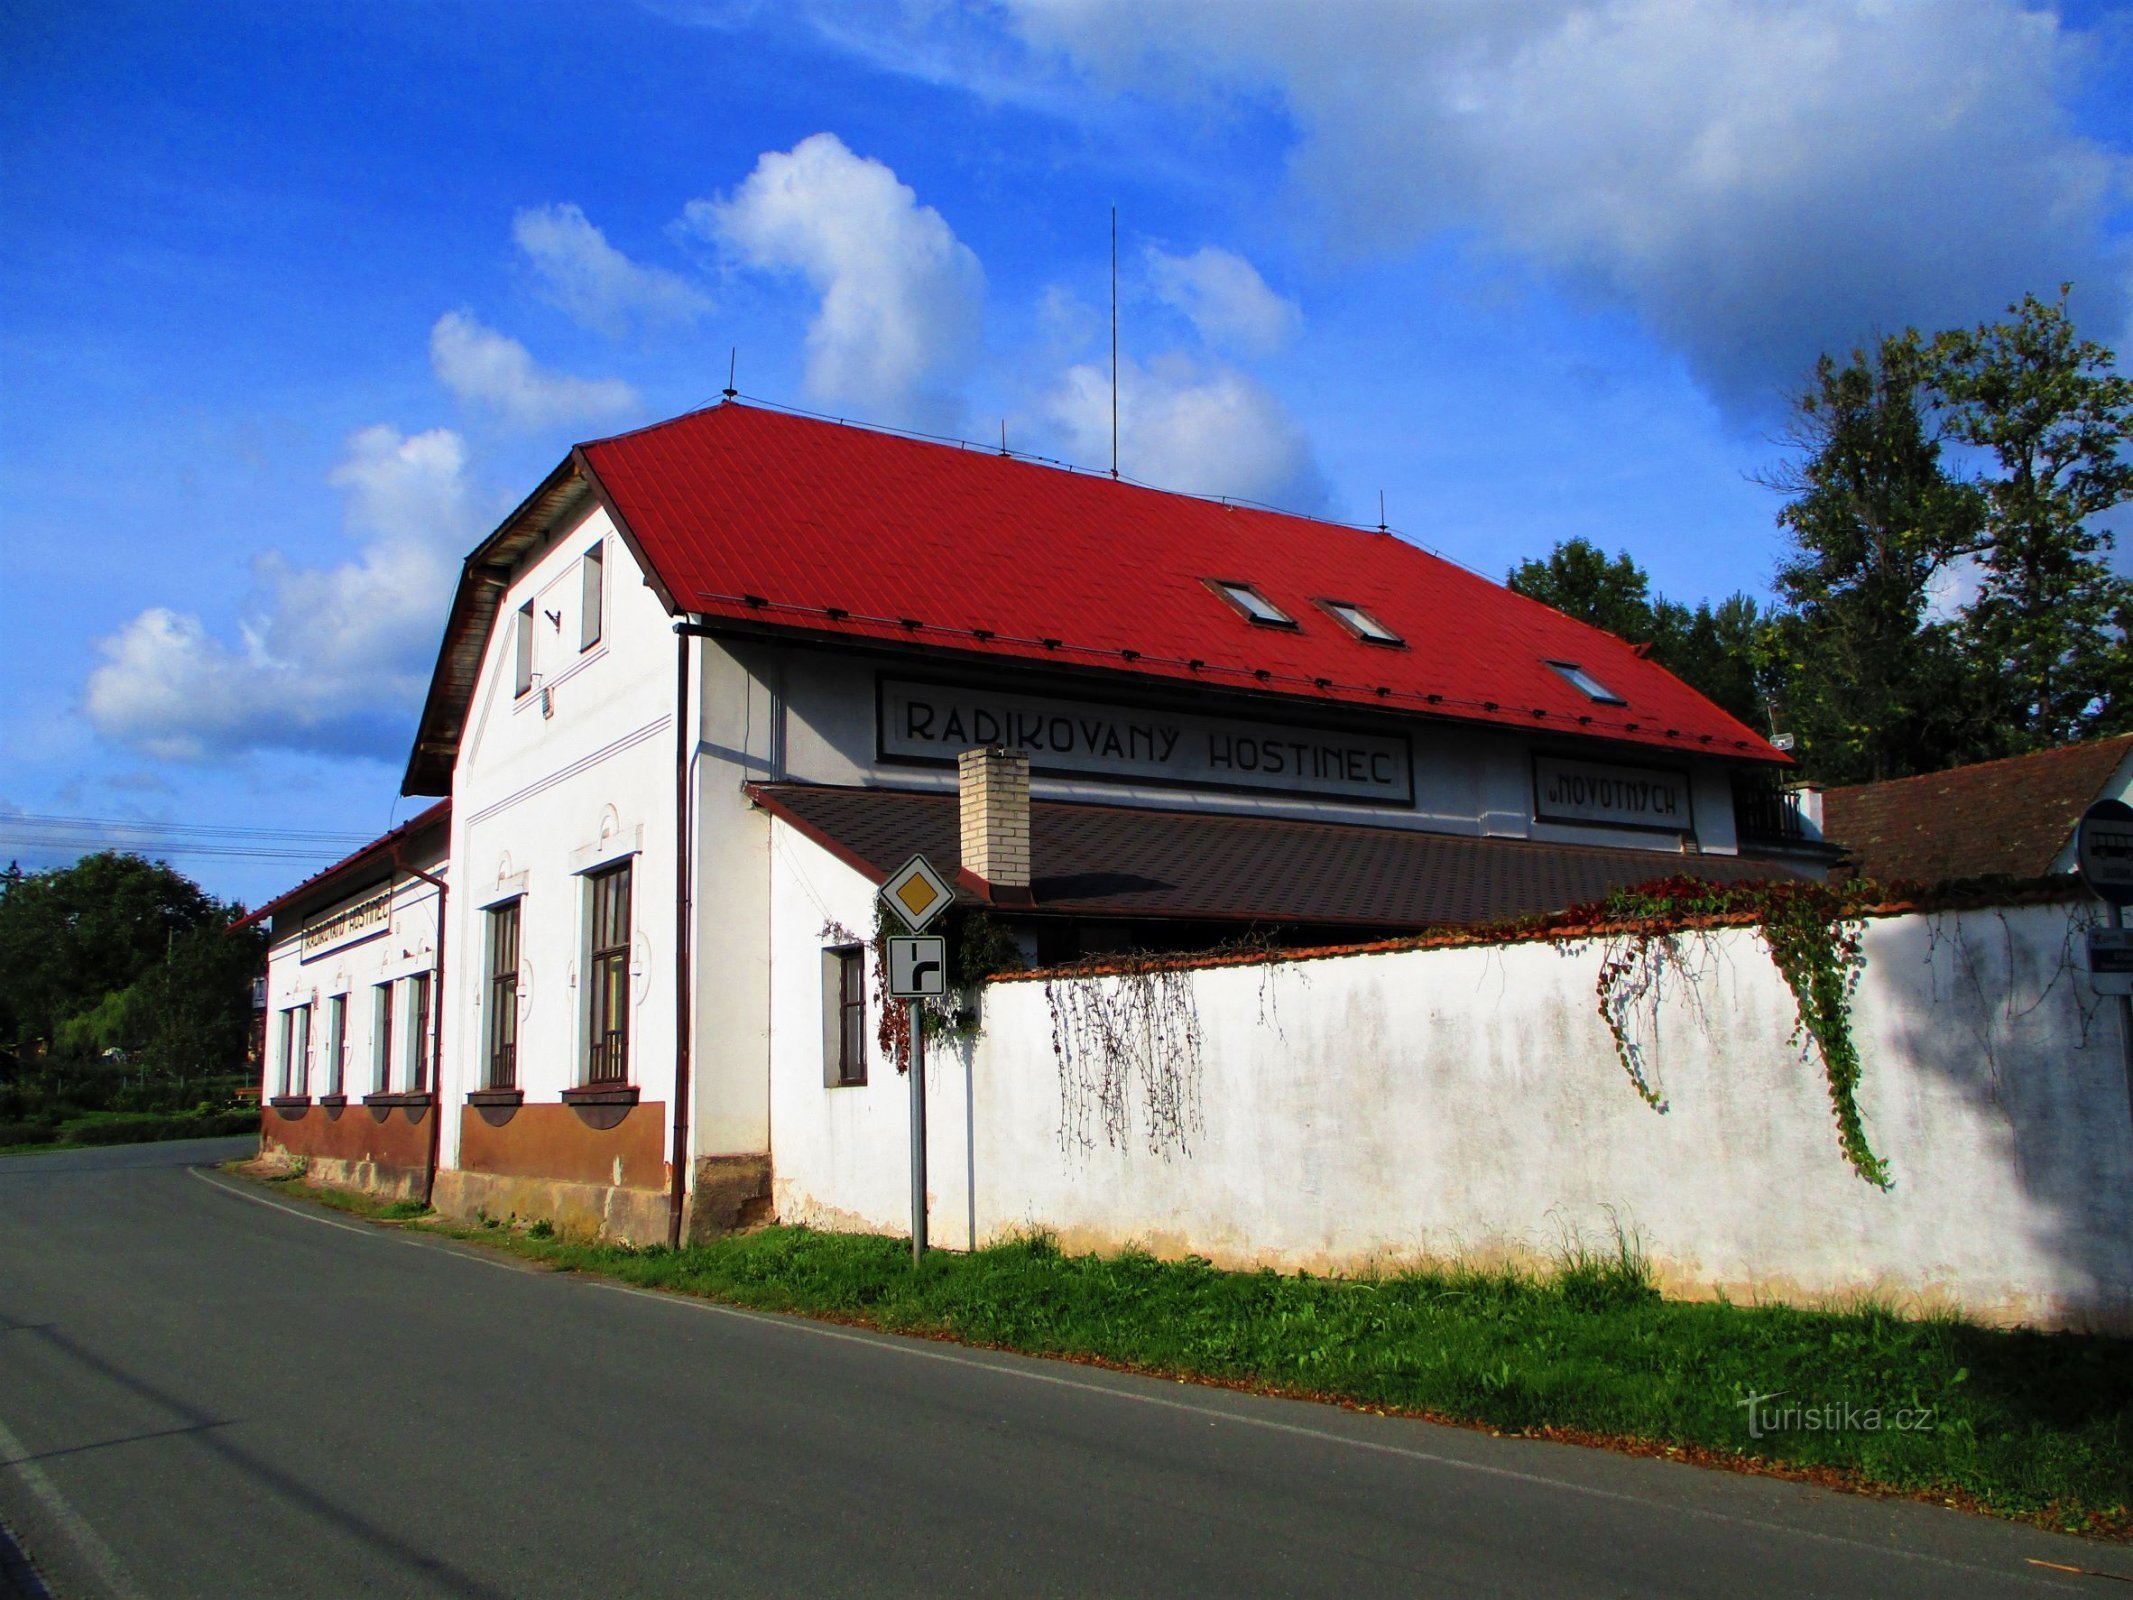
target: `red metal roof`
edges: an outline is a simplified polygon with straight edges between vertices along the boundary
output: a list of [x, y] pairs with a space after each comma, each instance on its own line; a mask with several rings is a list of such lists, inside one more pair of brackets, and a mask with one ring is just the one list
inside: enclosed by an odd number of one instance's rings
[[[1188, 682], [1779, 763], [1788, 760], [1755, 733], [1621, 641], [1387, 534], [1160, 491], [1000, 455], [729, 403], [582, 447], [578, 455], [672, 609], [709, 618], [990, 657], [1101, 668], [1146, 679]], [[1300, 625], [1293, 629], [1255, 626], [1207, 586], [1211, 580], [1247, 581]], [[1406, 642], [1397, 649], [1362, 641], [1318, 606], [1319, 600], [1356, 603]], [[1548, 665], [1551, 660], [1580, 665], [1627, 703], [1596, 704]]]

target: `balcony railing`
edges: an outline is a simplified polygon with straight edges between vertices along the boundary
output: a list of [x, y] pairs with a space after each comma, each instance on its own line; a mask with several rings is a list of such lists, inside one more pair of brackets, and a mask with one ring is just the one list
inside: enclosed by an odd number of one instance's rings
[[1792, 844], [1807, 842], [1811, 837], [1802, 817], [1798, 795], [1775, 779], [1750, 775], [1735, 775], [1732, 785], [1737, 838], [1743, 843]]

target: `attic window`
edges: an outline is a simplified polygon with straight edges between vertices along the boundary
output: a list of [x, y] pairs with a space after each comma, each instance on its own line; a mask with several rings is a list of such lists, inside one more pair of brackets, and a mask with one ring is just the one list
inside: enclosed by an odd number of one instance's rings
[[1224, 580], [1211, 580], [1211, 587], [1254, 624], [1273, 627], [1297, 628], [1295, 620], [1283, 612], [1249, 583]]
[[1590, 699], [1599, 703], [1618, 705], [1626, 704], [1626, 701], [1577, 664], [1558, 661], [1548, 661], [1549, 666]]
[[1350, 602], [1321, 600], [1317, 604], [1358, 638], [1365, 642], [1399, 648], [1405, 643], [1401, 637], [1386, 627], [1360, 606]]
[[515, 659], [514, 690], [515, 696], [523, 696], [531, 691], [534, 675], [533, 667], [534, 643], [533, 601], [528, 601], [518, 608], [514, 643]]

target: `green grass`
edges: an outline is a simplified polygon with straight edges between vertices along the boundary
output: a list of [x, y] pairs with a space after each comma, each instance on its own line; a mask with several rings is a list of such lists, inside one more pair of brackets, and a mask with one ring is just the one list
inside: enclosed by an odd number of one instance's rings
[[119, 1112], [90, 1112], [54, 1124], [26, 1122], [0, 1123], [0, 1155], [75, 1150], [105, 1146], [257, 1133], [260, 1115], [255, 1108], [226, 1111], [159, 1113]]
[[420, 1200], [388, 1200], [365, 1192], [311, 1183], [302, 1168], [273, 1174], [263, 1174], [246, 1170], [245, 1162], [224, 1163], [224, 1167], [282, 1192], [369, 1220], [392, 1222], [404, 1222], [433, 1215], [428, 1205]]
[[[1443, 1267], [1354, 1280], [1214, 1270], [1199, 1259], [1167, 1263], [1145, 1254], [1065, 1256], [1043, 1235], [964, 1255], [937, 1251], [914, 1271], [905, 1240], [778, 1227], [676, 1251], [599, 1243], [536, 1223], [529, 1231], [494, 1222], [440, 1231], [489, 1241], [551, 1266], [747, 1306], [1471, 1424], [1803, 1474], [1847, 1486], [1926, 1495], [2072, 1530], [2133, 1537], [2133, 1339], [1987, 1328], [1948, 1317], [1906, 1319], [1879, 1308], [1827, 1311], [1662, 1299], [1633, 1251], [1570, 1257], [1552, 1277]], [[1770, 1403], [1879, 1409], [1883, 1427], [1811, 1431], [1797, 1424], [1750, 1438], [1743, 1398], [1783, 1393]], [[1893, 1428], [1896, 1409], [1930, 1411], [1931, 1426]]]

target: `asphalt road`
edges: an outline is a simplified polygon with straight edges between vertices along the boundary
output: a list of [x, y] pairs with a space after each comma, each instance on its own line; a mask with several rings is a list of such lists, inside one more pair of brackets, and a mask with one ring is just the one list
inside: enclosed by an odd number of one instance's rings
[[194, 1168], [242, 1146], [201, 1142], [0, 1160], [0, 1513], [56, 1594], [64, 1596], [1088, 1595], [1929, 1596], [2116, 1591], [2118, 1584], [2051, 1574], [2028, 1558], [2133, 1573], [2133, 1553], [1904, 1502], [1875, 1502], [1782, 1483], [862, 1333], [621, 1289], [292, 1205]]

